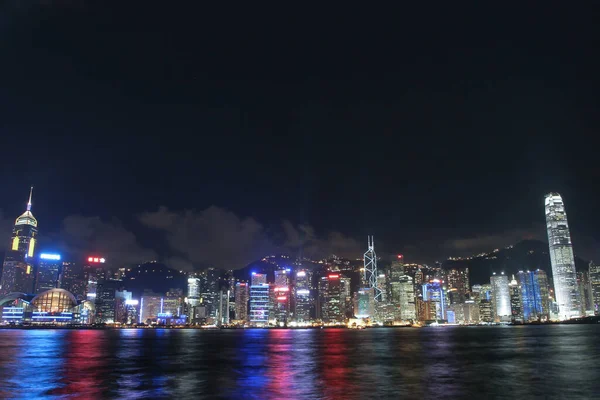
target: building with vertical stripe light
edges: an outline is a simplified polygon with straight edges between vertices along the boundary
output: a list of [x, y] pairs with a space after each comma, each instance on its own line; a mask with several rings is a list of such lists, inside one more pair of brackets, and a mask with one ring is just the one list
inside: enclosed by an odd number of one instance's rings
[[32, 200], [32, 192], [33, 188], [31, 188], [26, 211], [16, 219], [10, 244], [3, 264], [2, 275], [0, 282], [0, 295], [15, 292], [32, 293], [34, 280], [33, 262], [35, 254], [37, 235], [38, 230], [37, 225], [37, 221], [31, 212]]
[[581, 299], [577, 281], [574, 257], [568, 223], [564, 205], [562, 198], [559, 193], [550, 193], [545, 196], [545, 210], [547, 231], [555, 294], [558, 310], [559, 319], [564, 320], [581, 316]]

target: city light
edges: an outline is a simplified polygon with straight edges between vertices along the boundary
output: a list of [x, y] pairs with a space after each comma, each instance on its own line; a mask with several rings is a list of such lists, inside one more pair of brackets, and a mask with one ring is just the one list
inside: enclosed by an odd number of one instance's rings
[[337, 274], [332, 274], [328, 275], [328, 278], [331, 279], [338, 279], [339, 277], [339, 275]]
[[297, 277], [304, 277], [306, 276], [306, 272], [304, 271], [300, 271], [298, 272], [297, 273]]
[[287, 297], [285, 296], [281, 296], [277, 297], [278, 302], [279, 301], [283, 301], [287, 300]]
[[40, 256], [41, 259], [48, 260], [59, 260], [61, 259], [61, 255], [59, 254], [41, 253]]
[[97, 257], [93, 256], [95, 257], [88, 257], [88, 262], [93, 263], [105, 263], [105, 258]]
[[299, 295], [307, 295], [311, 292], [307, 289], [299, 289], [295, 292]]
[[130, 300], [126, 300], [125, 303], [127, 305], [133, 306], [137, 306], [139, 303], [139, 301], [134, 299]]
[[289, 291], [289, 288], [287, 287], [277, 287], [276, 289], [275, 287], [275, 292], [280, 292]]

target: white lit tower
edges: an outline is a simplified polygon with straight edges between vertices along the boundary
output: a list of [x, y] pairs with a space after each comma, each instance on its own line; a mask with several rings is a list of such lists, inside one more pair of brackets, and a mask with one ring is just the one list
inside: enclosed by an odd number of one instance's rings
[[552, 270], [556, 300], [559, 310], [559, 318], [562, 320], [578, 317], [582, 314], [580, 309], [581, 301], [580, 294], [577, 282], [575, 264], [570, 234], [564, 204], [561, 196], [557, 193], [550, 193], [545, 196], [545, 208], [547, 231]]
[[378, 285], [377, 276], [378, 278], [377, 265], [377, 259], [374, 247], [374, 236], [368, 236], [368, 250], [364, 254], [364, 281], [367, 286], [373, 289], [374, 293], [374, 297], [375, 301], [381, 301], [382, 297], [382, 292]]

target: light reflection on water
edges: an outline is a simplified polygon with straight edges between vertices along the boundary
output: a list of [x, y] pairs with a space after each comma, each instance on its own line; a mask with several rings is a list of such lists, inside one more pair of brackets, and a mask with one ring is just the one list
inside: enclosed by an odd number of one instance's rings
[[600, 391], [600, 358], [599, 325], [478, 328], [370, 329], [359, 331], [339, 329], [311, 330], [234, 330], [222, 331], [174, 330], [0, 330], [0, 398], [178, 398], [269, 399], [274, 398], [301, 399], [415, 398], [529, 398], [533, 397], [594, 398]]

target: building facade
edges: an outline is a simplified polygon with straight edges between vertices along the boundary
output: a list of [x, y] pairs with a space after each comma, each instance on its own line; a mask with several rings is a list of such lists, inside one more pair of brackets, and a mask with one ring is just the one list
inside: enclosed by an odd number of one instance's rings
[[569, 228], [564, 204], [561, 196], [557, 193], [550, 193], [545, 196], [545, 210], [547, 231], [555, 296], [558, 307], [558, 316], [560, 320], [564, 320], [581, 316], [581, 300], [580, 293], [577, 282], [575, 264]]

